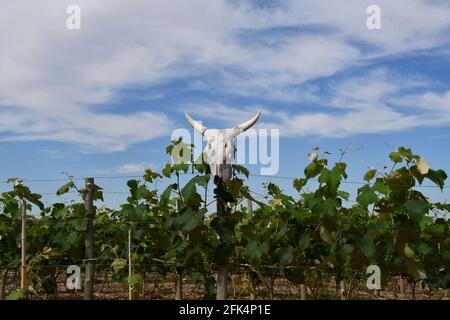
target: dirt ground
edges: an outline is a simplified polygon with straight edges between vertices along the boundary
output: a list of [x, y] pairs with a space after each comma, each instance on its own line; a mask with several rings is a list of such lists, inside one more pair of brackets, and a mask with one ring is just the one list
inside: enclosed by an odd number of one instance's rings
[[[413, 297], [412, 288], [407, 284], [402, 294], [399, 279], [393, 279], [387, 286], [378, 292], [364, 288], [360, 283], [346, 299], [361, 300], [448, 300], [448, 291], [442, 290], [435, 291], [430, 295], [427, 289], [418, 282]], [[174, 275], [170, 274], [163, 276], [157, 273], [150, 273], [134, 298], [148, 300], [171, 300], [175, 298], [175, 288]], [[94, 288], [95, 299], [102, 300], [128, 300], [128, 289], [120, 282], [112, 280], [111, 274], [98, 274]], [[46, 300], [83, 300], [83, 291], [68, 290], [65, 285], [66, 277], [62, 274], [58, 279], [58, 288], [56, 293], [48, 295], [42, 289], [28, 295], [27, 299]], [[278, 278], [274, 282], [272, 300], [300, 300], [300, 295], [299, 287], [282, 278]], [[246, 278], [233, 276], [229, 286], [229, 300], [250, 300], [250, 285]], [[311, 288], [307, 289], [307, 299], [332, 300], [341, 299], [341, 294], [336, 288], [336, 282], [332, 279], [327, 283], [323, 284], [317, 294], [313, 294]], [[183, 299], [193, 300], [200, 299], [205, 299], [204, 287], [189, 283], [189, 279], [183, 279]], [[8, 274], [5, 296], [19, 288], [20, 279], [16, 272]], [[270, 300], [268, 291], [264, 284], [256, 286], [255, 299], [260, 300]]]

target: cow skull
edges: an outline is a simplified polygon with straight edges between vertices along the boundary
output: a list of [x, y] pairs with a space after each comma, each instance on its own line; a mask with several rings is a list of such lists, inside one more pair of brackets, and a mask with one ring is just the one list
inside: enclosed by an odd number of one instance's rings
[[235, 138], [240, 134], [252, 127], [258, 120], [262, 112], [259, 112], [251, 119], [232, 128], [222, 129], [209, 129], [193, 119], [186, 111], [185, 116], [189, 123], [194, 129], [207, 139], [207, 145], [204, 151], [206, 157], [205, 161], [210, 165], [212, 175], [221, 177], [224, 180], [228, 180], [231, 176], [231, 164], [234, 158], [235, 144]]

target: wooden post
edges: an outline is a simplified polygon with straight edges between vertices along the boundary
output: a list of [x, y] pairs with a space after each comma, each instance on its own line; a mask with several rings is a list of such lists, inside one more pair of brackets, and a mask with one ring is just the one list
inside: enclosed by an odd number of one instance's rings
[[[175, 300], [182, 300], [183, 298], [183, 272], [181, 268], [175, 267]], [[177, 201], [177, 208], [179, 214], [183, 208], [183, 204], [180, 198], [178, 198]], [[185, 237], [184, 233], [180, 231], [180, 236], [181, 236], [183, 240]]]
[[[216, 300], [227, 300], [228, 274], [227, 262], [226, 261], [221, 264], [217, 266], [217, 285]], [[217, 199], [217, 214], [219, 218], [225, 215], [226, 209], [224, 203], [219, 199]], [[222, 182], [218, 178], [217, 188], [222, 188]]]
[[307, 289], [306, 284], [300, 284], [300, 300], [307, 300]]
[[145, 266], [144, 268], [142, 281], [141, 294], [142, 299], [145, 299], [146, 293], [146, 280], [147, 272]]
[[400, 293], [402, 298], [405, 298], [406, 294], [406, 282], [404, 278], [402, 276], [400, 279]]
[[257, 290], [256, 280], [253, 276], [252, 273], [249, 273], [249, 277], [251, 290], [250, 293], [250, 300], [256, 300], [256, 288]]
[[[132, 232], [131, 227], [130, 225], [128, 232], [128, 272], [129, 280], [130, 280], [132, 273], [132, 261], [131, 242], [131, 236]], [[131, 300], [132, 300], [132, 287], [129, 282], [128, 289], [128, 299]]]
[[228, 296], [227, 288], [228, 284], [228, 270], [227, 265], [228, 264], [224, 263], [220, 265], [218, 265], [217, 272], [217, 290], [216, 299], [219, 300], [227, 300]]
[[6, 266], [2, 271], [1, 277], [0, 294], [0, 301], [5, 299], [5, 292], [7, 279], [8, 273], [8, 269]]
[[26, 263], [27, 247], [26, 238], [27, 240], [26, 229], [26, 216], [27, 212], [26, 205], [26, 200], [22, 198], [21, 209], [21, 266], [20, 271], [21, 269], [21, 274], [20, 289], [24, 290], [26, 286]]
[[231, 282], [233, 293], [233, 299], [237, 298], [236, 297], [237, 288], [236, 281], [236, 274], [232, 273], [231, 276]]
[[175, 300], [182, 300], [183, 298], [183, 275], [181, 271], [177, 270], [176, 274], [175, 285], [176, 287]]
[[253, 209], [252, 202], [249, 198], [248, 201], [248, 211], [251, 216], [253, 213]]
[[[249, 277], [251, 290], [250, 288], [250, 300], [256, 300], [256, 289], [257, 285], [256, 284], [256, 280], [253, 276], [251, 272], [248, 273]], [[253, 214], [253, 210], [252, 201], [249, 199], [247, 199], [248, 206], [248, 210], [249, 216], [252, 216]]]
[[85, 178], [85, 184], [87, 192], [85, 199], [85, 205], [87, 216], [87, 225], [85, 237], [85, 279], [84, 296], [84, 300], [93, 300], [94, 278], [94, 231], [93, 227], [94, 211], [94, 193], [95, 189], [94, 178]]
[[[227, 290], [228, 284], [228, 265], [227, 261], [225, 261], [217, 266], [217, 285], [216, 300], [227, 300], [228, 296]], [[220, 171], [222, 174], [221, 178], [216, 175], [215, 179], [217, 189], [223, 188], [225, 183], [231, 179], [232, 168], [231, 164], [221, 164], [220, 167]], [[226, 214], [226, 203], [219, 197], [220, 192], [217, 193], [217, 217], [224, 217]]]
[[394, 298], [398, 298], [398, 292], [397, 288], [398, 290], [397, 284], [398, 286], [398, 279], [394, 277], [392, 280], [392, 290]]
[[340, 282], [340, 288], [341, 300], [346, 300], [346, 295], [345, 297], [346, 291], [345, 282], [346, 281], [342, 280]]

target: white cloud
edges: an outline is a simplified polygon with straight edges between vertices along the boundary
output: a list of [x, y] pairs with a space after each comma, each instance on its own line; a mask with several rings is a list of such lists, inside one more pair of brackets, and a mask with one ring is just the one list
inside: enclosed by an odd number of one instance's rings
[[[285, 114], [277, 121], [268, 125], [280, 128], [280, 133], [289, 136], [317, 135], [327, 137], [343, 137], [357, 134], [372, 133], [395, 132], [418, 127], [429, 126], [450, 125], [450, 107], [446, 96], [436, 96], [428, 93], [418, 96], [405, 96], [405, 91], [418, 90], [423, 90], [431, 84], [423, 79], [415, 78], [408, 78], [403, 75], [388, 72], [384, 69], [376, 69], [365, 75], [348, 78], [331, 88], [331, 92], [321, 97], [320, 104], [329, 107], [322, 111], [301, 113], [293, 116]], [[422, 108], [421, 112], [410, 112], [418, 108]], [[432, 110], [428, 107], [430, 104], [435, 106]], [[411, 108], [404, 108], [405, 104]]]
[[[299, 87], [310, 80], [331, 76], [342, 70], [382, 57], [441, 46], [447, 41], [450, 22], [450, 11], [445, 1], [417, 0], [377, 1], [382, 10], [382, 31], [369, 31], [366, 27], [366, 8], [372, 1], [349, 0], [343, 5], [338, 1], [288, 0], [272, 9], [255, 7], [248, 2], [197, 0], [124, 1], [120, 0], [76, 1], [82, 11], [82, 28], [79, 32], [66, 30], [66, 8], [73, 1], [24, 0], [20, 1], [3, 1], [0, 13], [0, 29], [9, 31], [0, 33], [0, 140], [49, 140], [81, 144], [97, 151], [121, 151], [131, 144], [159, 137], [168, 133], [173, 124], [168, 116], [152, 108], [138, 112], [133, 111], [133, 106], [119, 112], [111, 108], [119, 99], [121, 90], [137, 85], [144, 88], [163, 84], [179, 78], [191, 78], [206, 75], [208, 80], [200, 78], [196, 85], [209, 93], [225, 93], [278, 100], [313, 99], [316, 95], [314, 88]], [[387, 107], [380, 108], [338, 115], [342, 125], [336, 124], [336, 118], [328, 113], [300, 115], [287, 120], [287, 132], [298, 133], [297, 125], [313, 126], [310, 120], [327, 127], [320, 130], [327, 134], [366, 131], [371, 131], [370, 123], [364, 126], [364, 118], [378, 116], [388, 121], [382, 127], [392, 128], [402, 114]], [[411, 125], [421, 120], [411, 117], [406, 120]], [[361, 126], [355, 125], [355, 120], [362, 118]], [[374, 99], [367, 95], [362, 102]], [[374, 88], [378, 93], [384, 88]], [[312, 26], [317, 32], [308, 31]], [[287, 28], [293, 32], [282, 32]]]
[[259, 110], [266, 116], [272, 115], [274, 113], [267, 108], [259, 106], [255, 106], [244, 108], [232, 108], [222, 103], [206, 102], [205, 103], [196, 105], [195, 104], [183, 106], [181, 110], [188, 110], [189, 114], [199, 121], [202, 121], [205, 126], [209, 127], [207, 119], [212, 119], [220, 123], [221, 127], [232, 127], [253, 117]]
[[419, 112], [423, 123], [429, 126], [437, 126], [450, 124], [450, 90], [442, 93], [437, 93], [428, 91], [420, 94], [407, 95], [402, 97], [396, 98], [389, 101], [393, 104], [403, 107], [405, 110]]
[[[414, 89], [423, 90], [428, 87], [429, 83], [419, 78], [406, 78], [402, 75], [391, 73], [384, 69], [376, 69], [364, 75], [347, 78], [331, 87], [328, 92], [322, 92], [315, 98], [317, 111], [300, 112], [270, 111], [265, 107], [236, 108], [224, 105], [206, 104], [190, 107], [191, 112], [200, 116], [217, 120], [232, 118], [243, 118], [250, 115], [256, 109], [263, 110], [263, 116], [258, 127], [280, 129], [280, 135], [291, 137], [312, 135], [325, 137], [336, 138], [358, 134], [373, 133], [394, 132], [424, 126], [450, 125], [450, 91], [439, 95], [428, 91], [419, 95], [404, 95], [404, 91]], [[417, 112], [410, 112], [413, 110], [420, 110]]]
[[[450, 12], [447, 0], [398, 0], [394, 1], [388, 0], [351, 0], [345, 1], [345, 5], [338, 1], [292, 0], [286, 0], [290, 5], [291, 22], [300, 21], [305, 24], [325, 24], [336, 28], [337, 34], [346, 39], [351, 39], [364, 42], [372, 47], [371, 51], [368, 56], [382, 56], [414, 50], [431, 48], [440, 44], [448, 38], [448, 29], [450, 25]], [[378, 31], [370, 30], [366, 27], [366, 7], [374, 4], [378, 5], [381, 10], [382, 29]]]
[[417, 77], [414, 78], [403, 75], [401, 76], [382, 68], [371, 70], [360, 76], [349, 77], [332, 85], [331, 92], [331, 100], [324, 102], [328, 105], [335, 108], [352, 109], [362, 109], [374, 104], [380, 104], [388, 97], [397, 94], [403, 90], [407, 90], [421, 88], [429, 85], [429, 82]]
[[8, 110], [0, 110], [0, 131], [4, 132], [0, 139], [2, 141], [28, 141], [43, 140], [76, 143], [89, 147], [89, 150], [101, 152], [122, 151], [130, 144], [149, 140], [169, 132], [169, 126], [171, 122], [165, 114], [146, 112], [125, 115], [106, 113], [95, 113], [87, 110], [63, 109], [59, 112], [41, 116], [28, 110], [20, 110], [16, 111]]
[[427, 92], [419, 94], [409, 95], [393, 100], [392, 102], [398, 105], [405, 107], [421, 109], [425, 111], [435, 112], [450, 113], [450, 90], [447, 91], [440, 94], [433, 92]]
[[138, 173], [143, 174], [144, 170], [150, 168], [150, 169], [155, 167], [155, 165], [146, 163], [127, 163], [129, 164], [125, 164], [118, 166], [116, 172], [120, 174], [127, 174]]

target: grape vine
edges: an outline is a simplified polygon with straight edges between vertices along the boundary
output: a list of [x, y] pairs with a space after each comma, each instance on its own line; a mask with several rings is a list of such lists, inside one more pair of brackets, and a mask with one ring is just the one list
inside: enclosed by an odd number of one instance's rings
[[[432, 170], [424, 159], [407, 148], [400, 147], [389, 155], [390, 169], [379, 171], [371, 169], [363, 175], [364, 184], [357, 189], [356, 203], [349, 202], [350, 194], [341, 188], [347, 177], [347, 164], [341, 159], [335, 163], [330, 163], [327, 152], [319, 156], [316, 151], [310, 154], [310, 162], [299, 177], [293, 181], [293, 187], [297, 192], [295, 196], [286, 194], [280, 187], [271, 182], [264, 184], [268, 196], [262, 199], [256, 196], [246, 184], [250, 174], [247, 169], [233, 164], [233, 178], [224, 185], [215, 189], [214, 199], [225, 203], [226, 214], [219, 217], [211, 208], [207, 196], [208, 188], [213, 182], [208, 165], [204, 163], [188, 164], [166, 164], [161, 173], [147, 169], [141, 179], [132, 179], [127, 182], [129, 193], [127, 201], [118, 208], [96, 207], [94, 224], [95, 236], [96, 272], [105, 276], [110, 272], [114, 280], [122, 282], [124, 291], [131, 290], [134, 299], [142, 298], [142, 284], [146, 273], [153, 272], [164, 274], [172, 272], [177, 275], [178, 286], [182, 286], [182, 279], [188, 277], [204, 288], [204, 298], [214, 298], [215, 282], [215, 265], [227, 260], [233, 271], [247, 277], [252, 282], [248, 290], [255, 296], [257, 286], [265, 287], [269, 298], [273, 298], [274, 279], [281, 277], [296, 285], [305, 285], [313, 298], [317, 298], [324, 283], [332, 277], [346, 284], [346, 298], [350, 298], [355, 284], [359, 283], [367, 276], [365, 270], [370, 265], [378, 265], [381, 270], [383, 288], [394, 277], [402, 277], [414, 288], [419, 281], [426, 285], [430, 293], [450, 287], [450, 253], [449, 220], [446, 216], [450, 209], [449, 204], [433, 202], [416, 188], [427, 180], [443, 190], [447, 176], [443, 170]], [[71, 191], [79, 193], [79, 201], [44, 206], [39, 195], [31, 192], [23, 182], [12, 179], [13, 189], [0, 196], [0, 265], [3, 275], [10, 269], [20, 267], [20, 199], [26, 199], [29, 207], [40, 214], [27, 216], [28, 234], [27, 289], [12, 292], [10, 298], [32, 298], [41, 293], [51, 296], [56, 294], [58, 276], [65, 273], [65, 266], [82, 263], [84, 255], [84, 237], [87, 222], [84, 201], [87, 192], [71, 179], [56, 191], [59, 196]], [[184, 152], [192, 150], [180, 141], [174, 141], [166, 150], [169, 155], [174, 148], [184, 147]], [[103, 201], [102, 189], [97, 186], [94, 197], [97, 204]], [[180, 176], [189, 172], [194, 177], [182, 186]], [[167, 188], [161, 191], [155, 185], [161, 181], [169, 182]], [[4, 298], [6, 276], [2, 276], [1, 298]], [[131, 253], [127, 244], [129, 233], [131, 237]], [[255, 208], [246, 206], [251, 201]]]

